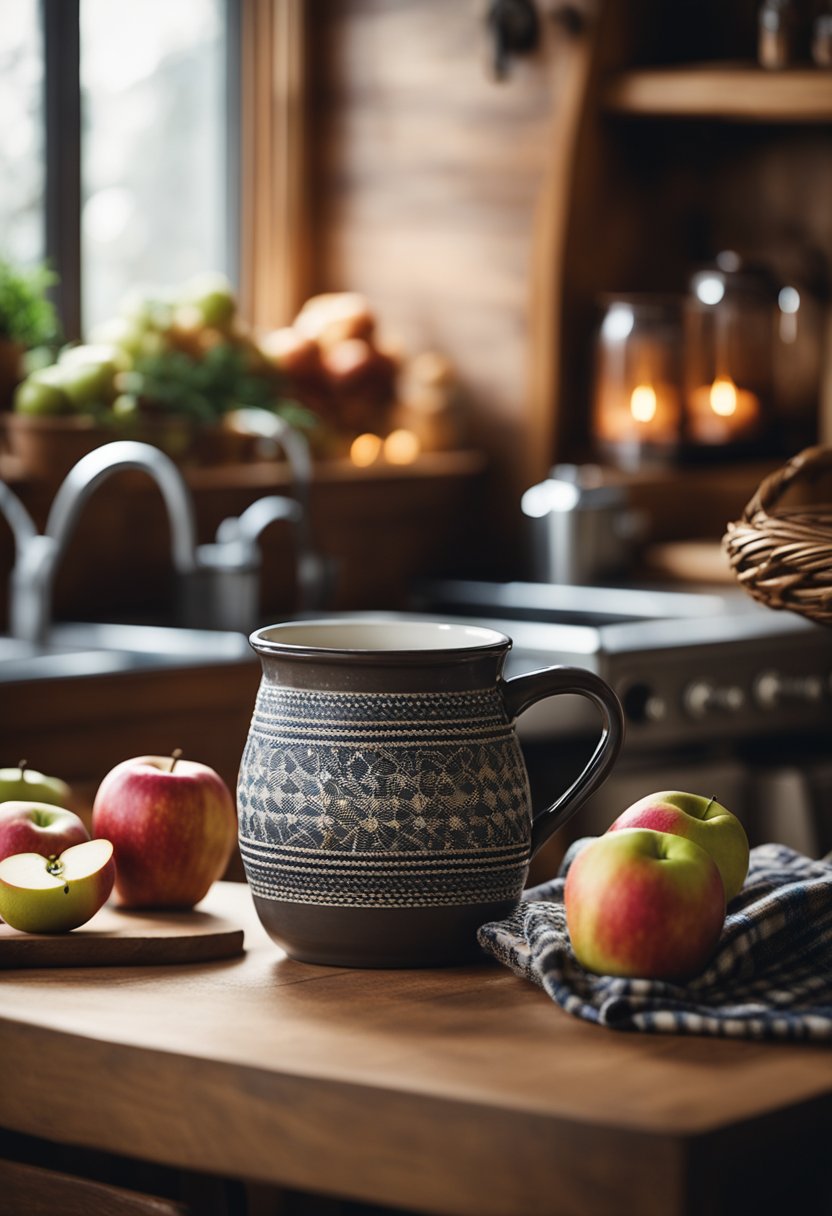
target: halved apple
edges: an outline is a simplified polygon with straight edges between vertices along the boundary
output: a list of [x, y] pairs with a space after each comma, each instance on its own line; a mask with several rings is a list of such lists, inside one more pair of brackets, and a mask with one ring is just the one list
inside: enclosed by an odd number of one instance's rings
[[58, 856], [45, 857], [36, 853], [15, 854], [0, 861], [0, 916], [15, 929], [30, 933], [60, 933], [67, 932], [87, 922], [103, 905], [110, 895], [115, 877], [112, 842], [104, 839], [94, 839], [72, 846]]

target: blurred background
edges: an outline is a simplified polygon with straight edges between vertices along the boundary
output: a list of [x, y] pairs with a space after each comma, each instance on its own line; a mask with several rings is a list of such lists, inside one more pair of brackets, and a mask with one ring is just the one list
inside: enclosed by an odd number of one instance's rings
[[[783, 613], [734, 611], [745, 598], [721, 540], [765, 479], [805, 447], [827, 444], [832, 427], [829, 331], [832, 15], [822, 0], [682, 0], [670, 9], [654, 0], [475, 0], [450, 6], [438, 0], [0, 0], [0, 424], [0, 476], [31, 522], [0, 529], [0, 607], [5, 679], [15, 690], [15, 717], [2, 723], [10, 762], [37, 743], [41, 765], [85, 785], [128, 752], [165, 750], [191, 732], [233, 784], [258, 669], [229, 641], [221, 690], [198, 637], [174, 697], [133, 634], [59, 633], [70, 622], [199, 627], [235, 633], [303, 611], [418, 611], [471, 614], [506, 626], [527, 664], [580, 659], [614, 681], [628, 711], [630, 748], [650, 756], [651, 774], [724, 762], [741, 801], [759, 803], [753, 746], [774, 736], [808, 749], [812, 765], [824, 749], [829, 690], [826, 630]], [[141, 470], [86, 464], [59, 496], [70, 468], [122, 440], [146, 443], [176, 468], [179, 517]], [[826, 461], [781, 488], [793, 508], [830, 500]], [[789, 754], [778, 779], [815, 807], [827, 774], [805, 793], [807, 764]], [[28, 531], [51, 533], [49, 571], [34, 578], [22, 556]], [[139, 708], [112, 723], [114, 653], [133, 655], [115, 696]], [[91, 708], [83, 749], [66, 720], [81, 697]], [[520, 622], [590, 629], [592, 634], [520, 635]], [[730, 617], [730, 628], [704, 627], [696, 649], [685, 619]], [[665, 631], [611, 636], [598, 630], [649, 620]], [[63, 653], [64, 667], [31, 667], [44, 644]], [[526, 742], [548, 748], [553, 727], [544, 723]]]

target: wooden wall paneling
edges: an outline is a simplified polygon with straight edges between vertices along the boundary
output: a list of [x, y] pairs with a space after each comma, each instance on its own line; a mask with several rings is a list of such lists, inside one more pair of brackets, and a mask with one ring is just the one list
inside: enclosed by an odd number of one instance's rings
[[580, 91], [584, 75], [568, 63], [572, 45], [543, 10], [541, 48], [532, 58], [513, 61], [508, 79], [498, 84], [489, 77], [482, 5], [448, 5], [439, 0], [392, 5], [383, 0], [319, 0], [312, 6], [313, 192], [315, 247], [310, 279], [316, 290], [352, 288], [366, 292], [379, 314], [383, 331], [413, 352], [431, 346], [445, 351], [456, 364], [469, 400], [474, 434], [496, 465], [494, 512], [507, 533], [519, 523], [519, 494], [549, 458], [546, 377], [538, 375], [530, 408], [529, 352], [531, 317], [529, 284], [538, 250], [534, 230], [537, 201], [542, 190], [551, 193], [552, 105], [562, 105], [566, 122], [581, 108], [564, 100], [564, 92]]

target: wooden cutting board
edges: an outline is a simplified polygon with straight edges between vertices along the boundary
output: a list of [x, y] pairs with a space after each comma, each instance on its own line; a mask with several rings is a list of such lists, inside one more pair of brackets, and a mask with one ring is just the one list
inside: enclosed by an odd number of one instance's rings
[[152, 965], [193, 963], [235, 957], [243, 952], [243, 930], [219, 917], [202, 911], [127, 911], [106, 904], [87, 924], [68, 933], [51, 935], [23, 934], [0, 921], [0, 969], [17, 968]]

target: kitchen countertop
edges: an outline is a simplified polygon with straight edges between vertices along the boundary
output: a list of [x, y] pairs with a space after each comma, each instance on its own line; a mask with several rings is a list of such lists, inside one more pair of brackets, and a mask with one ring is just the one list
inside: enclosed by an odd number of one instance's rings
[[447, 970], [373, 971], [324, 968], [290, 961], [270, 942], [257, 921], [246, 886], [221, 882], [201, 906], [245, 928], [245, 954], [237, 959], [188, 966], [7, 971], [0, 980], [0, 1126], [39, 1137], [217, 1174], [432, 1212], [495, 1216], [533, 1212], [670, 1216], [674, 1213], [767, 1211], [784, 1197], [790, 1211], [830, 1181], [828, 1145], [832, 1131], [832, 1054], [825, 1047], [624, 1034], [580, 1022], [557, 1009], [542, 992], [492, 962]]

